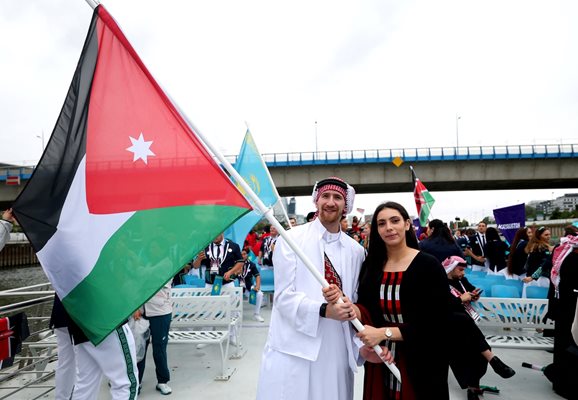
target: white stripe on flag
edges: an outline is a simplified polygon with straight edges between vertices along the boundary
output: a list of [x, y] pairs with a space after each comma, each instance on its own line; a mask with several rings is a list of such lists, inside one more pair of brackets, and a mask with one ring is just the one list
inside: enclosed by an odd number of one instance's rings
[[86, 188], [85, 171], [86, 155], [79, 165], [62, 209], [57, 230], [44, 247], [37, 255], [49, 279], [59, 294], [63, 298], [89, 274], [96, 263], [103, 248], [109, 239], [135, 212], [131, 212], [103, 215], [89, 214], [86, 198]]

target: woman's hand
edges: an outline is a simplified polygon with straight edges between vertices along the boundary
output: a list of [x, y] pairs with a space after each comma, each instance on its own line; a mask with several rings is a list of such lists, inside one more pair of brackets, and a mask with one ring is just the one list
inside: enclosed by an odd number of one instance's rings
[[472, 294], [469, 292], [464, 292], [460, 297], [462, 303], [471, 302], [472, 300]]
[[326, 288], [322, 288], [323, 295], [327, 303], [335, 303], [339, 300], [338, 299], [343, 297], [343, 293], [342, 292], [337, 285], [333, 284], [331, 284]]
[[364, 345], [372, 347], [380, 343], [386, 339], [384, 332], [384, 328], [376, 328], [365, 324], [365, 329], [362, 331], [357, 333], [356, 336], [362, 341]]
[[532, 276], [528, 276], [526, 277], [525, 277], [521, 280], [525, 283], [528, 283], [533, 281], [533, 280]]
[[383, 352], [378, 356], [372, 347], [367, 346], [363, 346], [360, 350], [361, 356], [366, 360], [372, 363], [379, 363], [386, 362], [390, 364], [394, 362], [394, 358], [392, 354], [387, 347], [380, 346]]

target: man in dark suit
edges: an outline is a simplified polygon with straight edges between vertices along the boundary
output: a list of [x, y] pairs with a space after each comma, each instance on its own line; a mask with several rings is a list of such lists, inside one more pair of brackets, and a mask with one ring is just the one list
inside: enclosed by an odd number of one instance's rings
[[206, 268], [205, 279], [206, 287], [212, 287], [215, 277], [218, 275], [223, 277], [223, 285], [233, 284], [236, 276], [242, 272], [243, 264], [243, 260], [239, 246], [235, 243], [225, 238], [222, 232], [197, 256], [193, 263], [193, 268], [198, 268], [203, 264]]
[[[224, 234], [220, 233], [204, 250], [200, 252], [193, 262], [193, 268], [197, 269], [202, 265], [206, 267], [205, 274], [205, 288], [212, 288], [216, 276], [223, 276], [223, 287], [228, 286], [234, 287], [234, 282], [238, 275], [242, 272], [244, 263], [240, 248], [236, 243], [224, 238]], [[237, 347], [236, 334], [236, 327], [233, 327], [230, 332], [230, 344]], [[198, 344], [196, 349], [201, 349], [207, 346], [205, 344]]]
[[471, 251], [465, 253], [466, 255], [471, 257], [472, 264], [476, 269], [481, 270], [485, 268], [486, 259], [484, 249], [486, 243], [485, 232], [486, 234], [487, 224], [481, 220], [478, 224], [478, 230], [473, 236], [469, 237], [469, 244]]

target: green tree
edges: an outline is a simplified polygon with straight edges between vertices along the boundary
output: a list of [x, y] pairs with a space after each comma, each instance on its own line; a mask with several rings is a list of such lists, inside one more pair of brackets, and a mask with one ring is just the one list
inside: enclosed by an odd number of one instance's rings
[[536, 218], [536, 208], [528, 205], [525, 206], [526, 219], [528, 220], [532, 220]]
[[562, 218], [562, 214], [559, 208], [555, 208], [550, 217], [551, 220], [560, 219]]
[[469, 226], [471, 224], [466, 220], [464, 219], [458, 222], [458, 227], [461, 228], [465, 228]]

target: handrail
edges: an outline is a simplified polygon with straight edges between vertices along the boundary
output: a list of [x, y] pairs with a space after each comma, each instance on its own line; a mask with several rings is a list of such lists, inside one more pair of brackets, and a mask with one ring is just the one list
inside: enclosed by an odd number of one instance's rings
[[39, 398], [54, 390], [54, 384], [48, 380], [54, 376], [54, 371], [50, 368], [45, 370], [49, 362], [57, 358], [57, 354], [51, 351], [34, 354], [30, 349], [29, 344], [43, 338], [49, 330], [48, 323], [50, 319], [50, 311], [55, 297], [50, 283], [42, 283], [28, 286], [0, 291], [0, 298], [12, 297], [16, 299], [33, 295], [34, 297], [0, 307], [0, 316], [9, 316], [19, 312], [25, 312], [28, 318], [30, 335], [22, 345], [22, 351], [16, 357], [13, 365], [2, 370], [0, 377], [0, 400], [11, 398], [24, 391], [27, 398]]

